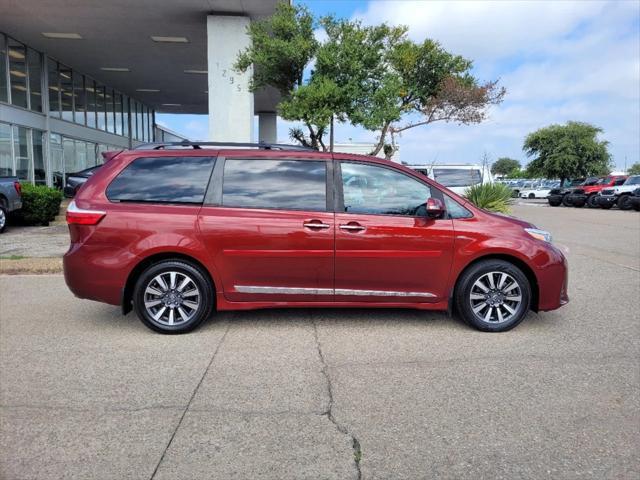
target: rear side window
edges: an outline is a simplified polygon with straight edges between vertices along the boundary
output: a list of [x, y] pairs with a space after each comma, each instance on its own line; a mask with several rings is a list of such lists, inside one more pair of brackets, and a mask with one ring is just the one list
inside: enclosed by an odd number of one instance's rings
[[222, 195], [222, 206], [235, 207], [294, 210], [326, 211], [326, 161], [240, 159], [227, 159], [225, 162]]
[[106, 194], [109, 200], [114, 201], [165, 203], [202, 203], [215, 159], [214, 157], [192, 157], [154, 157], [138, 158], [128, 165], [112, 182], [107, 189]]

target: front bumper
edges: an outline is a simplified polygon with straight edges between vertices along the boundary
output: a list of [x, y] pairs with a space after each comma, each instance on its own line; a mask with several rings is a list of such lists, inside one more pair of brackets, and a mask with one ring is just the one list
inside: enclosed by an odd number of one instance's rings
[[617, 201], [617, 197], [612, 195], [599, 195], [596, 199], [596, 204], [602, 207], [603, 206], [611, 206], [615, 205]]

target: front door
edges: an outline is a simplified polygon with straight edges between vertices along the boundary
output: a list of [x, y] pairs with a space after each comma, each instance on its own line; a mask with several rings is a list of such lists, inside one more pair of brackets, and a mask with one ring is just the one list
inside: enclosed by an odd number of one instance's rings
[[335, 217], [336, 233], [335, 288], [336, 301], [356, 301], [406, 303], [441, 301], [447, 297], [446, 287], [452, 260], [454, 236], [452, 219], [431, 219], [426, 216], [425, 204], [428, 198], [440, 194], [436, 189], [392, 167], [343, 161], [338, 170], [338, 210]]
[[220, 188], [219, 195], [208, 196], [199, 216], [199, 227], [208, 251], [222, 279], [225, 297], [230, 301], [275, 302], [328, 301], [333, 300], [334, 254], [334, 213], [329, 210], [327, 203], [327, 162], [323, 160], [311, 160], [284, 158], [237, 158], [228, 155], [225, 160], [219, 157], [210, 188]]

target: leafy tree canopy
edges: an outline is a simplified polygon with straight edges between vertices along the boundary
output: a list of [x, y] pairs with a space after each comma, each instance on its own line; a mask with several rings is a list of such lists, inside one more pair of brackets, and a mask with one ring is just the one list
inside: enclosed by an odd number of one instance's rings
[[629, 168], [627, 173], [630, 175], [640, 175], [640, 162], [637, 162], [633, 164]]
[[506, 157], [502, 157], [495, 161], [491, 167], [491, 173], [495, 175], [509, 175], [511, 172], [521, 170], [521, 163], [517, 160]]
[[[383, 150], [390, 156], [395, 148], [395, 136], [406, 130], [438, 121], [456, 122], [462, 124], [479, 123], [485, 119], [488, 106], [502, 102], [505, 92], [495, 81], [482, 83], [471, 75], [472, 61], [449, 53], [432, 39], [417, 43], [407, 37], [407, 28], [385, 25], [365, 26], [358, 22], [327, 16], [316, 20], [304, 5], [280, 3], [272, 16], [251, 24], [248, 32], [252, 39], [252, 46], [239, 54], [235, 66], [238, 71], [245, 72], [253, 65], [254, 70], [251, 88], [255, 90], [270, 85], [279, 90], [282, 96], [278, 111], [284, 119], [302, 122], [304, 128], [291, 130], [291, 136], [303, 144], [326, 150], [325, 136], [332, 118], [378, 132], [379, 140], [372, 153], [377, 154], [391, 137], [391, 145]], [[314, 36], [314, 29], [323, 27], [327, 39], [319, 43]], [[307, 79], [303, 77], [306, 68], [311, 71]]]
[[566, 125], [551, 125], [538, 130], [528, 135], [525, 140], [523, 150], [532, 160], [528, 166], [528, 171], [550, 178], [558, 178], [562, 181], [567, 178], [601, 175], [607, 174], [611, 167], [611, 157], [608, 151], [608, 142], [598, 140], [598, 136], [603, 130], [587, 123], [569, 121]]

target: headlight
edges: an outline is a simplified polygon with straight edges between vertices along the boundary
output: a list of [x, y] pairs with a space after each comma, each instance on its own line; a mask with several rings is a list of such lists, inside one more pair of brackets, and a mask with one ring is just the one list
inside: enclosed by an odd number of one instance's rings
[[530, 235], [536, 239], [551, 243], [552, 241], [552, 237], [550, 233], [546, 231], [534, 228], [525, 228], [524, 230]]

